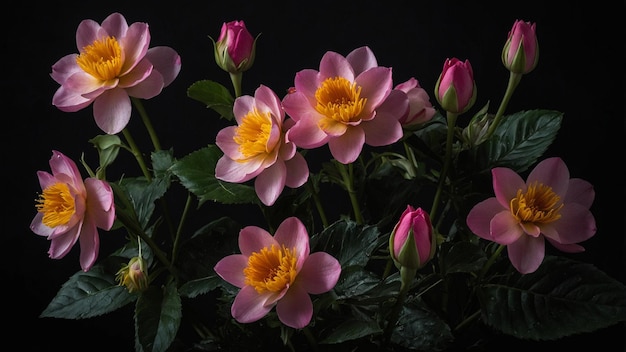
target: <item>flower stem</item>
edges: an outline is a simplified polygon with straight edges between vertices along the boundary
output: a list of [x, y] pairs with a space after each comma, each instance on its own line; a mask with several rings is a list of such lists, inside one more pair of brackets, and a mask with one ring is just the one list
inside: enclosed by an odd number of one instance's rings
[[505, 93], [502, 101], [495, 116], [493, 121], [489, 127], [486, 137], [487, 140], [492, 135], [499, 124], [506, 108], [513, 94], [523, 75], [518, 73], [510, 72], [509, 79]]
[[235, 98], [240, 97], [242, 94], [242, 73], [240, 72], [238, 73], [229, 73], [234, 90], [235, 94]]
[[314, 183], [313, 182], [311, 177], [310, 175], [307, 184], [307, 186], [313, 197], [315, 204], [317, 210], [322, 222], [322, 224], [324, 228], [328, 227], [328, 221], [318, 193]]
[[363, 224], [364, 222], [361, 212], [359, 203], [357, 195], [354, 189], [353, 174], [353, 164], [349, 164], [347, 170], [345, 165], [339, 162], [335, 162], [341, 174], [344, 185], [349, 195], [353, 209], [355, 217], [355, 221], [359, 224]]
[[132, 97], [134, 98], [131, 98], [134, 105], [138, 111], [147, 130], [149, 134], [154, 147], [156, 151], [161, 150], [160, 142], [157, 135], [153, 127], [145, 109], [140, 99]]
[[480, 279], [479, 280], [483, 278], [486, 273], [491, 266], [500, 255], [501, 251], [507, 246], [500, 244], [488, 260], [486, 264], [483, 267], [478, 277]]
[[417, 270], [408, 268], [404, 266], [400, 268], [401, 284], [397, 299], [389, 317], [387, 325], [384, 332], [384, 346], [383, 350], [385, 350], [386, 346], [390, 343], [392, 334], [395, 327], [402, 308], [408, 292], [414, 277], [415, 277]]
[[122, 131], [127, 142], [131, 149], [132, 154], [134, 155], [144, 175], [149, 182], [153, 179], [146, 165], [142, 155], [132, 136], [127, 128], [124, 128]]
[[190, 193], [188, 193], [186, 202], [184, 208], [183, 213], [179, 222], [179, 225], [177, 229], [173, 243], [172, 252], [172, 259], [171, 261], [173, 265], [175, 263], [179, 245], [179, 241], [181, 236], [183, 225], [189, 211], [191, 204], [193, 198], [192, 198]]
[[439, 181], [434, 199], [432, 208], [429, 215], [431, 219], [435, 219], [436, 214], [440, 201], [442, 190], [446, 180], [448, 171], [451, 163], [452, 156], [452, 152], [455, 128], [456, 121], [458, 114], [449, 112], [447, 112], [447, 134], [445, 155], [443, 168], [439, 177]]

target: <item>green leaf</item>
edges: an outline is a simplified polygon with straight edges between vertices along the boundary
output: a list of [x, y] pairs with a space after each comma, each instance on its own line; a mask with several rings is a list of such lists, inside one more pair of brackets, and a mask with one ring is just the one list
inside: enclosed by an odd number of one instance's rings
[[128, 293], [127, 289], [122, 286], [118, 286], [115, 280], [115, 274], [123, 262], [123, 257], [106, 258], [100, 263], [95, 265], [87, 272], [80, 271], [71, 276], [68, 281], [64, 283], [56, 295], [42, 313], [41, 317], [76, 319], [89, 318], [102, 315], [116, 310], [135, 300], [136, 296]]
[[127, 195], [132, 204], [139, 222], [144, 229], [146, 228], [155, 209], [155, 201], [163, 196], [169, 186], [169, 180], [161, 178], [156, 178], [151, 181], [147, 181], [144, 177], [137, 177], [135, 178], [125, 178], [120, 181], [120, 185]]
[[216, 82], [209, 80], [201, 80], [193, 84], [188, 88], [187, 93], [188, 97], [189, 97], [205, 104], [207, 107], [212, 109], [218, 113], [224, 118], [230, 120], [234, 119], [233, 109], [234, 99], [227, 88]]
[[253, 187], [247, 185], [224, 182], [219, 180], [215, 177], [215, 167], [219, 159], [223, 154], [216, 145], [209, 145], [186, 156], [172, 165], [172, 171], [180, 180], [183, 185], [192, 193], [198, 197], [200, 206], [206, 201], [211, 200], [225, 204], [252, 204], [256, 202], [257, 197]]
[[173, 150], [162, 150], [156, 151], [151, 154], [152, 168], [154, 174], [156, 178], [164, 178], [169, 180], [170, 174], [169, 169], [176, 161], [173, 155]]
[[554, 140], [561, 125], [563, 113], [550, 110], [532, 110], [528, 111], [522, 111], [505, 117], [496, 129], [492, 138], [479, 145], [478, 152], [479, 156], [477, 161], [478, 165], [474, 165], [475, 170], [487, 171], [494, 167], [507, 167], [519, 172], [524, 171], [541, 157]]
[[161, 352], [167, 350], [174, 340], [178, 331], [182, 317], [182, 309], [180, 296], [178, 294], [175, 284], [172, 282], [161, 288], [152, 286], [142, 293], [137, 301], [135, 312], [136, 334], [137, 344], [141, 345], [143, 351]]
[[442, 260], [442, 272], [447, 273], [457, 273], [462, 272], [467, 273], [476, 271], [481, 269], [484, 263], [487, 259], [484, 251], [478, 246], [472, 243], [465, 241], [460, 241], [452, 243], [449, 242], [444, 242], [441, 247], [441, 257], [445, 259]]
[[383, 333], [377, 322], [372, 320], [358, 320], [350, 318], [343, 321], [332, 329], [331, 333], [319, 342], [321, 344], [335, 344], [357, 339], [371, 335]]
[[519, 276], [504, 284], [488, 284], [479, 288], [479, 297], [482, 309], [482, 317], [486, 324], [502, 332], [519, 338], [537, 340], [552, 340], [579, 333], [590, 332], [626, 321], [626, 286], [590, 264], [577, 262], [563, 257], [546, 256], [541, 266], [533, 273]]
[[412, 350], [425, 351], [439, 351], [444, 350], [453, 340], [453, 336], [448, 325], [435, 314], [413, 302], [404, 306], [399, 317], [397, 325], [392, 334], [392, 342]]
[[184, 297], [193, 298], [197, 296], [208, 292], [218, 287], [223, 283], [223, 279], [216, 275], [212, 275], [214, 276], [210, 276], [198, 279], [188, 281], [179, 288], [179, 294]]
[[362, 266], [366, 265], [372, 252], [376, 247], [378, 242], [379, 232], [377, 228], [372, 226], [362, 226], [350, 220], [339, 220], [320, 233], [311, 237], [311, 247], [316, 251], [323, 251], [332, 255], [338, 260], [342, 267], [352, 266], [353, 265]]

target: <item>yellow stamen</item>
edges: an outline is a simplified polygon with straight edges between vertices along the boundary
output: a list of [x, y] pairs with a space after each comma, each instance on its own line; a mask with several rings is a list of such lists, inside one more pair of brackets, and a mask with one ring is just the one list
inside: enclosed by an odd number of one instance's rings
[[535, 182], [527, 187], [526, 193], [522, 193], [522, 190], [518, 190], [517, 197], [510, 200], [510, 207], [512, 215], [520, 222], [525, 223], [546, 224], [558, 220], [561, 216], [559, 212], [563, 206], [558, 195], [552, 190], [552, 188], [537, 182]]
[[113, 37], [108, 37], [103, 39], [94, 41], [93, 43], [83, 48], [82, 52], [76, 59], [77, 64], [87, 73], [100, 80], [105, 81], [118, 77], [121, 71], [123, 63], [121, 48], [117, 40]]
[[[268, 149], [268, 141], [270, 137], [272, 126], [270, 112], [261, 113], [255, 108], [254, 110], [249, 112], [242, 120], [240, 125], [237, 127], [236, 132], [233, 138], [236, 143], [239, 144], [239, 150], [244, 157], [248, 158], [270, 152]], [[247, 160], [238, 160], [244, 162]]]
[[358, 87], [353, 83], [342, 77], [327, 78], [316, 91], [315, 96], [317, 101], [316, 110], [320, 113], [328, 118], [341, 123], [346, 123], [358, 121], [358, 117], [368, 100], [360, 97], [362, 87]]
[[37, 211], [44, 214], [42, 222], [47, 226], [53, 228], [57, 226], [67, 224], [75, 212], [75, 201], [67, 184], [59, 182], [47, 187], [36, 201], [36, 205]]
[[257, 252], [252, 253], [248, 259], [248, 266], [244, 269], [245, 281], [246, 285], [253, 286], [258, 293], [271, 292], [279, 292], [293, 283], [297, 275], [296, 264], [297, 260], [296, 256], [295, 249], [289, 249], [284, 246], [281, 248], [272, 244], [271, 248], [266, 247]]

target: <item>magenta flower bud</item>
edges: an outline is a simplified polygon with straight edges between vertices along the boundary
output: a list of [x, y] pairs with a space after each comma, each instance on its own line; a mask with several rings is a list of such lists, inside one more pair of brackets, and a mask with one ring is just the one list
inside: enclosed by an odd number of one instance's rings
[[395, 226], [390, 236], [389, 245], [390, 253], [395, 264], [399, 269], [403, 267], [415, 270], [421, 268], [431, 260], [435, 252], [436, 241], [433, 235], [433, 230], [428, 213], [420, 208], [415, 209], [409, 204], [401, 216], [399, 221]]
[[244, 21], [231, 21], [222, 25], [221, 32], [217, 42], [214, 42], [214, 52], [216, 62], [220, 68], [230, 73], [239, 73], [248, 70], [253, 64], [255, 57], [255, 47], [256, 41], [247, 29], [245, 25]]
[[512, 29], [509, 31], [507, 40], [502, 51], [502, 61], [505, 67], [513, 73], [524, 74], [531, 72], [536, 66], [538, 62], [539, 52], [538, 44], [536, 34], [536, 24], [520, 20], [516, 20], [513, 25]]
[[474, 80], [472, 67], [468, 59], [463, 62], [456, 58], [445, 60], [442, 72], [437, 81], [435, 89], [435, 97], [443, 109], [449, 112], [460, 114], [470, 109], [473, 105], [476, 99], [476, 85]]

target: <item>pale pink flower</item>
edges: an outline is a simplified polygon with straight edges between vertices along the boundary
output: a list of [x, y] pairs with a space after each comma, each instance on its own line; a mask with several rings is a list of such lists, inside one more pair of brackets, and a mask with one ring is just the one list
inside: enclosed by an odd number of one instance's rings
[[42, 190], [42, 193], [36, 205], [38, 211], [30, 225], [31, 230], [38, 235], [47, 237], [52, 243], [48, 252], [51, 259], [62, 259], [71, 249], [80, 238], [80, 264], [83, 271], [88, 271], [96, 261], [99, 250], [99, 237], [98, 228], [109, 230], [112, 226], [115, 219], [115, 208], [113, 192], [109, 184], [105, 181], [94, 178], [87, 178], [83, 181], [75, 163], [70, 159], [58, 151], [54, 151], [49, 163], [53, 174], [43, 171], [37, 173]]
[[77, 112], [93, 103], [93, 111], [96, 125], [109, 135], [119, 133], [129, 122], [132, 108], [130, 97], [148, 99], [157, 95], [177, 77], [181, 67], [180, 57], [172, 48], [163, 46], [149, 48], [150, 36], [148, 24], [138, 22], [128, 25], [123, 15], [114, 12], [104, 20], [101, 25], [90, 19], [84, 20], [79, 24], [76, 34], [76, 42], [79, 53], [66, 55], [55, 63], [52, 67], [51, 77], [61, 85], [55, 93], [51, 103], [64, 112]]
[[296, 188], [305, 183], [308, 178], [309, 172], [308, 166], [303, 156], [296, 151], [296, 145], [285, 139], [285, 132], [293, 121], [285, 119], [285, 113], [282, 108], [280, 98], [268, 87], [261, 85], [255, 92], [254, 97], [246, 95], [237, 98], [234, 104], [233, 111], [238, 125], [227, 127], [219, 131], [216, 137], [216, 145], [225, 153], [217, 162], [215, 173], [216, 178], [225, 181], [235, 183], [241, 183], [255, 178], [255, 190], [260, 200], [267, 206], [273, 205], [285, 186]]
[[264, 229], [254, 226], [245, 227], [240, 232], [238, 241], [241, 254], [234, 254], [223, 258], [215, 266], [216, 273], [226, 281], [241, 289], [234, 300], [231, 309], [232, 316], [240, 323], [250, 323], [262, 319], [275, 305], [279, 320], [287, 326], [298, 329], [305, 327], [311, 320], [313, 313], [313, 305], [309, 294], [321, 294], [331, 290], [337, 284], [341, 271], [341, 266], [335, 258], [324, 252], [310, 253], [309, 236], [303, 223], [297, 217], [289, 217], [281, 223], [273, 236]]
[[413, 77], [405, 82], [398, 84], [394, 89], [406, 93], [409, 101], [409, 109], [406, 114], [400, 117], [399, 121], [404, 128], [409, 128], [426, 122], [431, 120], [435, 114], [436, 110], [432, 105], [427, 92], [422, 88], [417, 80]]
[[595, 197], [593, 186], [585, 180], [570, 177], [568, 168], [560, 158], [554, 157], [543, 160], [530, 173], [526, 182], [511, 169], [502, 167], [492, 169], [494, 196], [476, 204], [467, 216], [467, 225], [479, 237], [507, 246], [509, 258], [514, 267], [522, 274], [534, 272], [541, 264], [545, 255], [544, 238], [559, 250], [570, 253], [581, 252], [585, 249], [577, 243], [587, 240], [595, 234], [596, 228], [595, 218], [589, 209]]
[[389, 145], [399, 140], [403, 134], [399, 119], [408, 110], [408, 100], [405, 93], [392, 90], [392, 68], [378, 66], [376, 58], [369, 47], [364, 46], [356, 49], [345, 57], [335, 52], [329, 51], [322, 57], [318, 71], [313, 69], [304, 69], [297, 73], [295, 79], [295, 92], [286, 95], [283, 101], [284, 110], [295, 121], [295, 125], [288, 131], [288, 139], [299, 147], [307, 149], [315, 148], [328, 144], [332, 157], [344, 164], [352, 163], [358, 158], [364, 145], [379, 146]]

